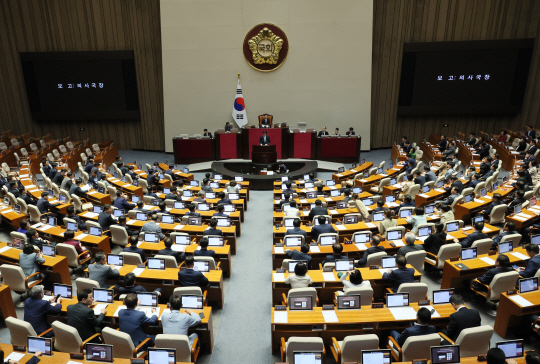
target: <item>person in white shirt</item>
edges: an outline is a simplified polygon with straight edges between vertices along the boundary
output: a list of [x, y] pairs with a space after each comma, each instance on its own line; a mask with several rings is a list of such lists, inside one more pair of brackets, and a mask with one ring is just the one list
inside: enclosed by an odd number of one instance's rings
[[[369, 280], [363, 280], [362, 274], [361, 274], [360, 270], [356, 269], [353, 271], [344, 273], [340, 278], [344, 286], [345, 291], [346, 290], [350, 288], [361, 287], [371, 287], [371, 284]], [[346, 277], [349, 277], [350, 274], [350, 277], [348, 281]]]
[[295, 265], [294, 274], [290, 274], [285, 280], [284, 284], [290, 284], [292, 288], [305, 288], [313, 283], [312, 278], [306, 275], [307, 271], [307, 265], [303, 263], [299, 263]]
[[[184, 313], [180, 312], [181, 304], [181, 297], [179, 297], [174, 295], [170, 297], [170, 312], [163, 312], [161, 318], [163, 329], [163, 334], [183, 335], [187, 336], [189, 328], [198, 325], [201, 321], [200, 315], [186, 308]], [[194, 340], [199, 336], [195, 333], [188, 335], [190, 347], [192, 347]]]
[[236, 181], [232, 180], [229, 183], [229, 185], [226, 189], [228, 193], [240, 193], [240, 187], [238, 186]]
[[293, 217], [300, 216], [300, 212], [298, 208], [297, 209], [297, 205], [296, 201], [292, 200], [289, 204], [290, 207], [283, 212], [285, 212], [285, 216], [289, 217]]

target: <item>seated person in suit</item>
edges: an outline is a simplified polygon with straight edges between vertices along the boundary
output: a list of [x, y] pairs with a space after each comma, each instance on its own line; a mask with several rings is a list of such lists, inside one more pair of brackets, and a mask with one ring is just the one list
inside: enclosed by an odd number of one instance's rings
[[306, 242], [305, 242], [301, 244], [300, 251], [299, 251], [295, 249], [286, 249], [285, 252], [291, 259], [296, 260], [306, 260], [308, 269], [311, 269], [311, 263], [312, 257], [308, 254], [310, 250], [310, 245]]
[[331, 223], [326, 224], [326, 216], [319, 216], [318, 219], [319, 225], [316, 225], [312, 227], [312, 237], [317, 243], [319, 235], [325, 233], [336, 233], [336, 231], [332, 225], [331, 224]]
[[369, 218], [370, 215], [366, 207], [362, 201], [359, 197], [357, 193], [353, 193], [355, 194], [352, 194], [352, 199], [348, 201], [349, 203], [350, 208], [356, 208], [360, 214], [361, 219], [365, 220]]
[[401, 335], [398, 331], [394, 330], [391, 331], [390, 336], [395, 339], [399, 346], [402, 347], [407, 339], [412, 336], [428, 335], [429, 334], [437, 333], [437, 329], [433, 326], [429, 325], [431, 318], [431, 313], [429, 309], [425, 307], [421, 307], [417, 312], [417, 323], [414, 325], [405, 329]]
[[77, 178], [70, 188], [69, 190], [69, 194], [72, 198], [74, 194], [75, 195], [80, 198], [84, 198], [85, 197], [85, 193], [82, 189], [81, 187], [84, 186], [84, 182], [83, 182], [82, 178]]
[[534, 244], [526, 244], [525, 249], [527, 254], [531, 259], [527, 262], [527, 266], [524, 268], [520, 266], [517, 270], [520, 274], [521, 277], [528, 278], [533, 277], [540, 268], [540, 256], [539, 252], [540, 250], [538, 245]]
[[407, 166], [406, 173], [408, 177], [410, 175], [412, 171], [415, 167], [416, 166], [414, 162], [410, 160], [407, 162]]
[[452, 187], [450, 191], [450, 195], [444, 199], [440, 201], [441, 204], [445, 204], [446, 205], [451, 206], [453, 202], [456, 198], [460, 196], [460, 194], [458, 190], [458, 187], [454, 186], [455, 187]]
[[208, 132], [208, 129], [205, 128], [203, 132], [203, 135], [201, 136], [206, 137], [210, 137], [208, 138], [213, 139], [213, 136], [211, 132]]
[[287, 172], [287, 168], [284, 163], [280, 163], [277, 171], [276, 172], [276, 173], [281, 174], [282, 174]]
[[329, 215], [327, 208], [323, 207], [322, 205], [322, 201], [319, 199], [318, 198], [315, 202], [315, 207], [311, 209], [311, 210], [308, 217], [311, 222], [315, 216], [320, 215]]
[[469, 182], [469, 187], [475, 188], [481, 181], [481, 175], [477, 173], [475, 173], [471, 175], [470, 184]]
[[[449, 322], [447, 329], [441, 331], [453, 341], [457, 340], [461, 331], [468, 328], [477, 327], [481, 325], [481, 318], [479, 312], [475, 309], [471, 309], [466, 307], [462, 296], [458, 294], [453, 294], [450, 298], [450, 302], [456, 312], [450, 315]], [[443, 340], [440, 345], [450, 345], [449, 341]]]
[[424, 168], [424, 173], [425, 180], [426, 182], [435, 181], [437, 180], [437, 176], [436, 176], [434, 171], [432, 171], [430, 167], [427, 165], [425, 165]]
[[[411, 232], [407, 232], [405, 235], [405, 239], [406, 245], [398, 249], [397, 255], [405, 256], [407, 253], [417, 251], [422, 251], [424, 250], [423, 246], [419, 244], [415, 246], [416, 237], [415, 233]], [[423, 207], [416, 207], [419, 208], [423, 209]]]
[[448, 179], [456, 173], [455, 167], [455, 163], [453, 162], [449, 162], [448, 165], [449, 168], [448, 169], [444, 176], [445, 179]]
[[197, 195], [199, 197], [196, 197], [193, 201], [195, 202], [204, 203], [206, 202], [205, 197], [205, 193], [207, 193], [203, 190], [200, 190]]
[[197, 326], [201, 321], [201, 317], [196, 313], [189, 309], [185, 309], [184, 312], [179, 312], [182, 306], [181, 297], [173, 295], [169, 299], [170, 307], [170, 312], [164, 312], [161, 317], [161, 320], [163, 328], [163, 334], [168, 335], [184, 335], [188, 336], [189, 342], [189, 347], [191, 348], [195, 340], [199, 336], [195, 333], [188, 335], [188, 331], [190, 327]]
[[142, 212], [146, 214], [150, 213], [150, 210], [144, 209], [144, 203], [141, 199], [141, 201], [138, 201], [135, 208], [132, 210], [135, 211]]
[[412, 201], [412, 197], [409, 195], [405, 195], [403, 198], [403, 203], [401, 203], [399, 207], [396, 209], [395, 213], [398, 214], [399, 214], [401, 208], [404, 207], [415, 207], [415, 203]]
[[[97, 333], [101, 332], [101, 326], [105, 315], [107, 311], [106, 307], [101, 310], [99, 316], [96, 317], [93, 309], [88, 306], [94, 306], [93, 293], [91, 289], [83, 289], [78, 291], [77, 294], [78, 303], [67, 306], [67, 324], [75, 328], [78, 332], [82, 340], [85, 341]], [[101, 339], [98, 337], [89, 342], [102, 343]]]
[[304, 236], [304, 240], [307, 241], [307, 232], [304, 230], [300, 228], [301, 224], [301, 219], [294, 219], [293, 223], [293, 227], [292, 229], [288, 229], [285, 235], [285, 236], [290, 235], [300, 235]]
[[27, 239], [27, 243], [37, 247], [42, 251], [42, 246], [45, 245], [49, 245], [54, 246], [57, 244], [49, 242], [48, 240], [40, 239], [39, 234], [37, 230], [33, 228], [29, 228], [26, 233]]
[[492, 201], [484, 211], [482, 212], [484, 216], [485, 217], [483, 218], [487, 220], [491, 214], [493, 208], [502, 204], [503, 204], [502, 198], [501, 194], [498, 193], [494, 193], [492, 197]]
[[209, 242], [208, 237], [204, 236], [199, 240], [199, 242], [200, 250], [195, 250], [194, 252], [194, 256], [206, 256], [214, 258], [214, 261], [216, 258], [216, 254], [214, 250], [208, 249]]
[[126, 168], [128, 169], [127, 173], [132, 179], [134, 181], [139, 179], [139, 177], [137, 173], [135, 173], [135, 167], [134, 165], [130, 165]]
[[464, 240], [460, 242], [457, 238], [454, 238], [453, 241], [460, 244], [463, 248], [467, 248], [471, 247], [474, 242], [478, 240], [489, 238], [488, 234], [483, 233], [484, 223], [482, 222], [476, 222], [474, 225], [474, 232], [468, 235], [467, 236]]
[[75, 234], [75, 232], [70, 230], [66, 230], [64, 233], [64, 238], [67, 240], [63, 243], [65, 244], [73, 246], [75, 248], [77, 255], [79, 255], [83, 253], [86, 253], [80, 257], [84, 259], [88, 257], [89, 257], [90, 253], [84, 248], [82, 246], [80, 241], [78, 241], [74, 240]]
[[67, 173], [67, 169], [66, 168], [62, 168], [59, 173], [56, 174], [54, 178], [51, 182], [60, 187], [62, 182], [64, 178]]
[[207, 178], [204, 178], [202, 182], [201, 191], [208, 192], [213, 192], [212, 186], [211, 188], [210, 185], [211, 180]]
[[27, 235], [26, 234], [28, 227], [28, 220], [26, 219], [22, 219], [24, 220], [21, 220], [19, 230], [18, 228], [17, 232]]
[[191, 203], [187, 205], [188, 210], [189, 210], [184, 216], [200, 217], [201, 216], [200, 213], [196, 213], [195, 211], [196, 205], [192, 203]]
[[497, 274], [509, 272], [514, 271], [511, 265], [510, 260], [508, 256], [504, 254], [499, 254], [496, 260], [495, 267], [490, 269], [482, 276], [476, 279], [472, 283], [472, 287], [476, 290], [483, 291], [487, 291], [487, 288], [483, 285], [489, 285]]
[[[125, 274], [124, 281], [124, 286], [122, 287], [118, 287], [118, 295], [133, 293], [143, 292], [147, 292], [145, 288], [143, 286], [139, 285], [135, 285], [136, 279], [136, 275], [132, 272]], [[158, 293], [159, 296], [161, 296], [162, 290], [161, 288], [157, 288], [152, 292]]]
[[298, 192], [294, 189], [292, 189], [292, 182], [290, 181], [285, 182], [285, 184], [286, 188], [283, 190], [283, 194], [291, 194]]
[[451, 192], [452, 188], [455, 187], [456, 187], [458, 193], [462, 193], [461, 192], [463, 189], [463, 183], [459, 180], [455, 174], [453, 174], [453, 175], [449, 177], [444, 188], [445, 191], [447, 192]]
[[147, 232], [150, 233], [156, 233], [159, 237], [160, 240], [164, 240], [165, 236], [162, 232], [162, 231], [161, 227], [157, 224], [158, 217], [157, 213], [153, 213], [149, 216], [151, 220], [143, 224], [141, 231], [143, 233]]
[[260, 145], [270, 145], [270, 139], [268, 135], [267, 136], [267, 131], [263, 131], [263, 135], [261, 136], [260, 137], [260, 142], [259, 140]]
[[435, 232], [431, 234], [425, 239], [424, 243], [424, 247], [426, 251], [431, 253], [437, 255], [442, 245], [446, 244], [446, 233], [444, 230], [444, 225], [442, 222], [435, 224]]
[[203, 231], [203, 235], [214, 235], [223, 236], [223, 231], [220, 229], [215, 228], [217, 227], [218, 219], [214, 217], [213, 216], [210, 220], [208, 228]]
[[53, 211], [54, 207], [48, 200], [49, 194], [48, 192], [43, 192], [41, 193], [41, 197], [42, 198], [37, 201], [37, 207], [40, 213], [41, 214], [45, 214]]
[[228, 217], [228, 214], [224, 213], [224, 205], [220, 203], [219, 203], [216, 208], [217, 211], [219, 211], [215, 213], [211, 216]]
[[293, 194], [288, 193], [284, 193], [284, 199], [279, 202], [279, 209], [282, 209], [283, 204], [287, 204], [290, 203], [292, 195]]
[[379, 245], [381, 241], [381, 237], [377, 235], [373, 235], [371, 239], [370, 246], [367, 250], [365, 250], [362, 258], [357, 261], [356, 266], [358, 268], [366, 266], [368, 257], [371, 254], [375, 253], [384, 252], [385, 248], [384, 247]]
[[226, 122], [225, 126], [224, 128], [225, 132], [229, 133], [232, 129], [232, 125], [231, 127], [230, 122]]
[[112, 206], [109, 204], [105, 204], [101, 213], [100, 211], [98, 218], [98, 222], [104, 232], [110, 230], [110, 226], [114, 224], [116, 224], [116, 220], [112, 217], [113, 211]]
[[177, 263], [180, 263], [183, 259], [180, 253], [172, 249], [173, 242], [171, 238], [169, 237], [168, 237], [163, 240], [165, 247], [164, 249], [159, 250], [157, 254], [162, 255], [166, 255], [173, 256], [176, 260]]
[[[44, 294], [42, 285], [36, 285], [28, 291], [28, 297], [24, 302], [24, 321], [28, 322], [35, 331], [38, 336], [52, 327], [47, 320], [47, 315], [56, 315], [61, 312], [62, 304], [61, 306], [62, 297], [54, 297], [51, 301], [47, 300], [43, 300]], [[42, 336], [46, 337], [54, 337], [53, 331], [51, 331]]]
[[[418, 232], [418, 226], [422, 224], [426, 224], [427, 223], [427, 219], [425, 214], [424, 213], [424, 207], [418, 206], [414, 208], [415, 212], [415, 215], [413, 215], [407, 218], [406, 221], [409, 224], [411, 224], [411, 231], [415, 234], [419, 233]], [[401, 248], [402, 249], [406, 247]]]
[[414, 184], [419, 184], [421, 189], [423, 186], [426, 182], [426, 178], [423, 176], [422, 175], [420, 171], [413, 172]]
[[439, 148], [441, 152], [445, 150], [446, 148], [448, 143], [446, 138], [445, 135], [441, 135], [441, 139], [438, 145]]
[[332, 135], [340, 135], [340, 133], [339, 128], [335, 128], [334, 134]]
[[343, 247], [341, 243], [337, 242], [332, 245], [333, 254], [329, 255], [326, 255], [326, 256], [322, 263], [323, 267], [325, 263], [335, 263], [336, 258], [337, 259], [348, 259], [347, 255], [342, 255], [343, 249]]
[[355, 133], [353, 127], [350, 127], [348, 131], [346, 133], [347, 136], [351, 136], [356, 134]]
[[193, 269], [194, 263], [194, 257], [191, 255], [187, 255], [185, 258], [185, 263], [186, 269], [182, 270], [179, 270], [178, 275], [178, 279], [181, 286], [193, 286], [206, 287], [209, 285], [209, 281], [204, 274], [200, 272]]
[[126, 212], [132, 209], [137, 205], [129, 203], [128, 204], [126, 197], [127, 197], [121, 190], [117, 190], [116, 193], [116, 198], [114, 202], [114, 207], [126, 211]]
[[514, 221], [506, 220], [506, 222], [503, 228], [503, 231], [497, 236], [493, 238], [493, 242], [491, 250], [497, 250], [499, 244], [502, 239], [506, 236], [515, 234], [519, 234], [515, 229], [516, 226]]
[[324, 136], [325, 135], [329, 135], [328, 131], [327, 130], [326, 126], [325, 125], [319, 133], [318, 132], [318, 137]]
[[376, 204], [378, 206], [372, 210], [373, 214], [375, 212], [381, 212], [385, 210], [386, 208], [384, 207], [385, 201], [383, 199], [379, 199]]
[[158, 184], [160, 172], [157, 170], [152, 170], [148, 172], [147, 179], [146, 178], [147, 184], [149, 189], [153, 187]]
[[226, 188], [226, 191], [229, 193], [240, 193], [240, 190], [241, 188], [236, 181], [232, 180], [231, 180]]
[[386, 233], [389, 228], [398, 226], [397, 225], [397, 221], [392, 217], [392, 211], [389, 209], [385, 209], [383, 213], [384, 215], [384, 220], [379, 223], [379, 228], [378, 226], [379, 234], [386, 236]]
[[263, 126], [270, 126], [272, 122], [268, 114], [262, 115], [262, 118], [260, 120], [260, 125]]
[[145, 252], [143, 249], [137, 247], [138, 243], [138, 235], [133, 235], [129, 237], [128, 243], [124, 249], [123, 248], [123, 252], [134, 253], [139, 254], [143, 263], [147, 262], [146, 261]]
[[393, 292], [398, 292], [399, 286], [403, 283], [412, 283], [414, 280], [414, 276], [415, 268], [406, 268], [407, 262], [405, 256], [397, 256], [396, 261], [397, 269], [393, 270], [388, 269], [383, 275], [382, 278], [383, 281], [393, 281]]
[[[363, 278], [360, 270], [355, 269], [351, 272], [346, 272], [342, 275], [340, 279], [344, 286], [344, 289], [353, 288], [367, 287], [371, 287], [371, 282], [368, 280], [363, 280]], [[348, 278], [350, 273], [350, 280], [347, 280], [347, 276]]]
[[165, 199], [171, 199], [177, 201], [182, 201], [181, 197], [179, 196], [178, 195], [177, 188], [176, 186], [172, 186], [169, 193], [165, 195]]
[[220, 199], [217, 203], [220, 204], [232, 204], [232, 201], [228, 198], [226, 196], [225, 192], [218, 192], [217, 194]]
[[310, 276], [306, 275], [308, 271], [307, 266], [303, 263], [297, 263], [294, 270], [294, 274], [290, 274], [284, 281], [285, 284], [290, 284], [292, 288], [305, 288], [312, 284], [313, 282]]
[[95, 263], [88, 266], [88, 278], [97, 281], [101, 289], [102, 288], [108, 289], [111, 286], [107, 283], [109, 278], [116, 279], [119, 277], [119, 272], [116, 268], [114, 264], [110, 265], [106, 264], [106, 256], [103, 250], [100, 250], [94, 255]]
[[[139, 346], [143, 341], [149, 338], [155, 341], [155, 335], [147, 335], [143, 328], [144, 326], [155, 325], [157, 324], [158, 320], [157, 312], [155, 307], [151, 308], [152, 315], [149, 319], [144, 312], [136, 310], [138, 303], [138, 299], [136, 293], [129, 293], [124, 299], [124, 304], [126, 308], [119, 311], [118, 318], [119, 316], [119, 327], [121, 331], [129, 334], [135, 347]], [[151, 344], [145, 344], [144, 348], [148, 347]]]

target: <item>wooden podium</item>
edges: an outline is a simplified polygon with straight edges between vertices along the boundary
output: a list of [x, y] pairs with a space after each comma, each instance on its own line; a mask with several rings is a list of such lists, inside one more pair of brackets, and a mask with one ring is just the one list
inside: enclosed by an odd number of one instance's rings
[[252, 145], [252, 163], [269, 164], [277, 162], [277, 158], [276, 145], [269, 145], [265, 146], [257, 145]]

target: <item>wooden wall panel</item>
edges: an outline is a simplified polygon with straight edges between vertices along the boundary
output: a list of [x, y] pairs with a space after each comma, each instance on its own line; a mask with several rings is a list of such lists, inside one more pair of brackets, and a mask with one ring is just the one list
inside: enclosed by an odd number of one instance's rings
[[[0, 7], [0, 130], [12, 130], [17, 134], [30, 132], [37, 137], [49, 133], [58, 138], [70, 135], [74, 141], [89, 138], [93, 141], [113, 140], [122, 149], [164, 150], [164, 129], [161, 48], [159, 1], [151, 0], [2, 0]], [[30, 116], [19, 59], [19, 52], [34, 51], [97, 51], [101, 50], [134, 50], [135, 57], [141, 117], [140, 121], [120, 121], [33, 122]], [[86, 131], [79, 131], [80, 127], [84, 127]]]
[[[540, 1], [532, 0], [374, 0], [374, 27], [373, 42], [371, 144], [371, 148], [383, 148], [400, 139], [402, 135], [407, 135], [411, 140], [419, 142], [433, 133], [452, 136], [461, 131], [466, 133], [481, 130], [495, 134], [504, 128], [519, 130], [526, 124], [533, 124], [536, 128], [540, 128], [540, 84], [539, 80], [540, 66], [539, 38], [540, 12]], [[521, 113], [514, 115], [427, 116], [397, 116], [397, 100], [399, 92], [402, 52], [404, 43], [414, 42], [509, 39], [536, 38], [536, 44], [523, 106]], [[446, 122], [449, 126], [443, 127]]]

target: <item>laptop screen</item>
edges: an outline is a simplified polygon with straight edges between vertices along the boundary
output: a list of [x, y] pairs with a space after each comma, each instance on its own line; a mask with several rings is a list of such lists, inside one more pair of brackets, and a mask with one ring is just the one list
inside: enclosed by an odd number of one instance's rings
[[102, 212], [102, 208], [99, 206], [93, 206], [93, 212], [96, 213], [100, 213]]
[[190, 186], [197, 187], [199, 186], [199, 181], [195, 180], [191, 180], [190, 182]]
[[388, 203], [395, 202], [396, 199], [394, 195], [387, 195], [385, 198], [385, 202]]
[[540, 245], [540, 235], [535, 235], [531, 237], [531, 242], [536, 245]]
[[168, 348], [148, 348], [148, 364], [176, 364], [176, 349]]
[[119, 217], [124, 215], [124, 210], [120, 209], [114, 209], [113, 213], [115, 217]]
[[476, 247], [472, 248], [462, 249], [461, 254], [461, 259], [464, 260], [473, 259], [477, 257], [477, 248]]
[[428, 205], [426, 206], [425, 207], [425, 214], [432, 214], [434, 211], [435, 206], [433, 205]]
[[235, 181], [238, 182], [243, 182], [243, 177], [241, 176], [235, 176]]
[[183, 202], [175, 201], [174, 204], [174, 208], [177, 209], [184, 209], [185, 207], [185, 206]]
[[304, 263], [306, 266], [307, 268], [307, 260], [289, 260], [288, 265], [288, 270], [290, 273], [294, 273], [296, 265], [299, 263]]
[[391, 352], [389, 348], [384, 350], [362, 350], [362, 364], [391, 364]]
[[290, 297], [289, 300], [289, 309], [292, 310], [312, 310], [313, 308], [312, 301], [312, 297], [311, 296], [308, 296], [304, 297]]
[[192, 191], [188, 190], [184, 190], [182, 193], [182, 196], [185, 197], [192, 197], [193, 195]]
[[55, 297], [56, 296], [60, 293], [61, 297], [71, 299], [72, 297], [72, 286], [63, 284], [54, 283], [53, 289], [53, 293]]
[[339, 173], [343, 173], [345, 171], [345, 167], [339, 167], [338, 170]]
[[354, 270], [354, 260], [352, 259], [336, 259], [335, 262], [335, 270], [338, 271], [350, 271]]
[[101, 228], [92, 226], [90, 228], [90, 235], [96, 236], [100, 236], [102, 235], [102, 231]]
[[322, 364], [323, 362], [323, 353], [321, 352], [294, 352], [293, 355], [293, 363], [291, 364]]
[[170, 215], [162, 215], [161, 220], [162, 223], [171, 224], [175, 223], [174, 222], [174, 217]]
[[538, 277], [531, 277], [533, 278], [521, 279], [519, 281], [519, 289], [520, 293], [524, 293], [532, 291], [537, 291], [538, 289]]
[[289, 219], [284, 219], [284, 224], [286, 228], [293, 228], [294, 226], [294, 222], [295, 218], [287, 218]]
[[203, 296], [191, 295], [182, 295], [181, 298], [182, 308], [187, 309], [185, 308], [192, 309], [203, 309]]
[[412, 216], [412, 210], [410, 209], [400, 209], [400, 218], [407, 218], [411, 216]]
[[239, 198], [239, 194], [237, 193], [229, 193], [228, 196], [229, 199], [232, 200], [238, 200]]
[[186, 245], [190, 245], [190, 238], [189, 236], [181, 235], [176, 235], [175, 238], [175, 244]]
[[112, 289], [103, 289], [93, 288], [93, 297], [96, 302], [103, 303], [113, 303], [113, 296], [114, 294]]
[[397, 240], [402, 239], [402, 231], [400, 230], [394, 230], [390, 231], [387, 231], [387, 239], [390, 240]]
[[523, 341], [524, 340], [520, 339], [518, 340], [504, 341], [498, 342], [496, 343], [496, 347], [500, 349], [505, 353], [506, 359], [522, 357], [524, 356], [524, 350]]
[[383, 221], [384, 219], [384, 214], [381, 212], [376, 212], [378, 213], [373, 213], [373, 221], [376, 222]]
[[330, 192], [330, 196], [333, 197], [337, 197], [341, 195], [339, 194], [341, 194], [339, 190], [331, 190]]
[[453, 232], [459, 230], [459, 222], [451, 222], [446, 224], [446, 228], [447, 232]]
[[428, 185], [424, 185], [422, 188], [422, 192], [424, 193], [428, 193], [430, 190], [430, 186]]
[[158, 238], [157, 234], [153, 233], [144, 233], [144, 241], [147, 242], [154, 243], [158, 242]]
[[208, 199], [215, 199], [216, 197], [214, 192], [206, 192], [205, 194], [205, 198]]
[[516, 205], [514, 208], [514, 214], [516, 214], [521, 213], [522, 209], [522, 206], [520, 205]]
[[42, 247], [42, 251], [44, 255], [52, 257], [55, 257], [55, 247], [51, 246], [43, 245]]
[[86, 360], [89, 361], [99, 362], [112, 363], [113, 361], [113, 345], [97, 344], [85, 344], [86, 356]]
[[303, 178], [305, 181], [310, 179], [309, 174], [305, 174], [304, 173]]
[[137, 212], [136, 216], [136, 220], [142, 221], [146, 221], [147, 220], [147, 216], [146, 214], [141, 212]]
[[230, 227], [231, 225], [231, 221], [229, 219], [225, 218], [219, 218], [221, 219], [217, 219], [217, 226], [220, 227]]
[[234, 205], [230, 204], [225, 204], [223, 205], [224, 207], [224, 212], [234, 212], [236, 209]]
[[211, 246], [224, 246], [224, 238], [219, 236], [209, 236], [208, 239], [208, 245]]
[[221, 181], [223, 179], [222, 175], [218, 174], [215, 174], [214, 176], [214, 180], [219, 181]]
[[341, 295], [337, 296], [337, 306], [338, 310], [345, 309], [360, 309], [361, 307], [360, 295]]
[[300, 237], [285, 237], [285, 246], [290, 247], [297, 246], [301, 246], [302, 240]]
[[365, 206], [370, 206], [374, 204], [374, 203], [372, 198], [365, 198], [367, 199], [363, 199], [362, 202], [363, 202]]
[[210, 271], [209, 266], [209, 262], [207, 261], [195, 261], [194, 264], [194, 268], [192, 268], [196, 271], [203, 272], [208, 272]]
[[459, 345], [449, 345], [447, 346], [435, 346], [431, 347], [431, 363], [433, 364], [460, 363], [460, 354]]
[[133, 195], [131, 198], [131, 201], [134, 203], [136, 203], [140, 201], [140, 198], [137, 196]]
[[434, 290], [433, 293], [433, 304], [446, 304], [450, 302], [450, 299], [454, 293], [454, 289], [443, 289], [441, 290]]
[[362, 193], [362, 188], [360, 187], [353, 187], [353, 188], [352, 192], [355, 193], [359, 194]]
[[509, 241], [511, 242], [507, 242], [499, 243], [499, 254], [508, 252], [513, 251], [513, 242]]
[[217, 182], [211, 182], [210, 185], [211, 188], [214, 189], [218, 189], [219, 187], [219, 183]]
[[51, 356], [52, 352], [52, 338], [48, 338], [32, 336], [27, 336], [27, 352], [33, 354], [40, 351], [45, 355]]
[[473, 224], [477, 222], [484, 222], [484, 216], [477, 216], [473, 218]]
[[352, 216], [345, 216], [343, 222], [345, 224], [356, 224], [358, 221], [358, 216], [354, 215]]
[[312, 182], [305, 182], [305, 188], [314, 188], [314, 183]]
[[418, 230], [418, 236], [421, 237], [430, 235], [432, 232], [432, 227], [430, 226], [426, 226], [428, 227], [420, 227]]
[[383, 269], [395, 268], [396, 266], [396, 257], [392, 256], [388, 257], [383, 257], [381, 260], [382, 264], [381, 264]]
[[158, 293], [153, 293], [145, 292], [143, 293], [137, 293], [137, 297], [140, 301], [139, 305], [142, 306], [153, 307], [157, 307], [158, 305]]
[[209, 211], [209, 205], [205, 203], [200, 203], [197, 205], [197, 209], [200, 211]]
[[321, 236], [319, 241], [321, 246], [330, 246], [336, 243], [336, 237], [334, 236]]
[[388, 293], [387, 296], [387, 307], [389, 308], [394, 307], [398, 307], [409, 306], [409, 294], [407, 293], [391, 293], [393, 294]]
[[56, 226], [56, 218], [54, 217], [48, 217], [48, 221], [47, 223], [52, 226]]
[[470, 202], [474, 200], [474, 194], [468, 194], [464, 196], [464, 202], [466, 203]]
[[113, 264], [117, 266], [123, 266], [123, 255], [109, 254], [107, 256], [107, 264]]
[[331, 186], [335, 186], [336, 182], [333, 180], [327, 180], [326, 182], [326, 186], [331, 187]]
[[165, 270], [165, 259], [159, 258], [148, 258], [147, 261], [147, 267], [150, 269]]
[[354, 242], [357, 243], [365, 243], [370, 242], [370, 234], [368, 233], [358, 233], [354, 234]]

